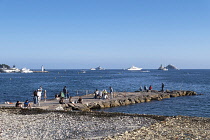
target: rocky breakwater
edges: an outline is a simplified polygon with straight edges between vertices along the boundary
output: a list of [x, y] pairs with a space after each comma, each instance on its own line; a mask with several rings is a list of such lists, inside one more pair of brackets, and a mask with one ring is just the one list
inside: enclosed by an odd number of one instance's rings
[[153, 100], [155, 100], [159, 101], [166, 98], [176, 97], [183, 96], [188, 96], [197, 95], [196, 92], [192, 91], [184, 91], [178, 90], [161, 92], [153, 90], [152, 91], [146, 92], [119, 92], [115, 93], [115, 98], [111, 99], [101, 100], [99, 99], [89, 103], [83, 104], [83, 107], [78, 108], [83, 110], [94, 109], [109, 108], [112, 107], [123, 106], [138, 103], [149, 102]]

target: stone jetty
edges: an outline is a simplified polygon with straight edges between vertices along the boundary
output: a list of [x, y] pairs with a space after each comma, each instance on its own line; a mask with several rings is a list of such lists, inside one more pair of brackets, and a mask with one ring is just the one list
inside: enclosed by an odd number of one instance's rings
[[[65, 104], [59, 104], [59, 99], [50, 99], [45, 101], [41, 101], [40, 105], [36, 106], [35, 107], [31, 101], [32, 107], [33, 108], [38, 108], [48, 110], [68, 110], [66, 111], [74, 110], [89, 111], [93, 109], [109, 108], [112, 107], [123, 106], [137, 103], [141, 103], [153, 101], [153, 100], [160, 101], [166, 98], [176, 97], [183, 96], [188, 96], [197, 95], [197, 93], [193, 91], [174, 90], [172, 91], [167, 90], [164, 92], [157, 91], [155, 90], [151, 90], [153, 91], [143, 92], [114, 92], [114, 98], [110, 99], [111, 98], [105, 99], [94, 99], [94, 94], [90, 94], [82, 96], [83, 102], [82, 104], [78, 103], [74, 104], [69, 103], [69, 100], [64, 99]], [[13, 106], [16, 104], [14, 103], [12, 104], [1, 104], [0, 107], [5, 106], [3, 107]], [[78, 100], [79, 96], [74, 96], [71, 100], [76, 102]]]
[[[183, 96], [188, 96], [197, 95], [197, 93], [193, 91], [185, 91], [177, 90], [171, 91], [167, 90], [166, 92], [161, 92], [153, 90], [152, 91], [144, 92], [115, 92], [114, 94], [115, 98], [111, 99], [102, 100], [100, 99], [95, 99], [91, 102], [84, 102], [83, 107], [80, 106], [79, 109], [84, 109], [82, 110], [89, 109], [95, 109], [108, 108], [112, 107], [123, 106], [138, 103], [149, 102], [153, 100], [155, 100], [159, 101], [166, 98], [176, 97]], [[85, 100], [88, 97], [84, 97]], [[90, 96], [89, 94], [88, 96]]]

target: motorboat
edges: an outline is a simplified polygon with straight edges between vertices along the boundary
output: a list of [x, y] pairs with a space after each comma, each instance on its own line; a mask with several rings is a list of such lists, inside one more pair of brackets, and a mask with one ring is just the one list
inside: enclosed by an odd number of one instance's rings
[[100, 66], [94, 69], [98, 70], [106, 70]]
[[20, 72], [20, 69], [19, 69], [14, 66], [11, 68], [6, 68], [4, 67], [0, 69], [1, 72], [6, 73], [15, 73]]
[[80, 74], [81, 73], [86, 73], [86, 71], [85, 70], [81, 70]]
[[15, 71], [11, 69], [2, 68], [1, 71], [3, 73], [14, 73]]
[[97, 70], [95, 68], [91, 68], [90, 70]]
[[138, 68], [138, 67], [133, 66], [127, 69], [128, 70], [142, 70], [142, 68]]
[[22, 68], [21, 71], [21, 73], [33, 73], [33, 71], [29, 69], [25, 68]]

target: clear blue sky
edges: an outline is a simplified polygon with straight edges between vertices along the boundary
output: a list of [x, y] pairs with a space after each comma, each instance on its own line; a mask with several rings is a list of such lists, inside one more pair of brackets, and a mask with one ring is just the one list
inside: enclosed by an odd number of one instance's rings
[[165, 65], [172, 64], [181, 69], [193, 68], [210, 69], [210, 0], [0, 0], [0, 64], [7, 64], [11, 66], [14, 64], [19, 68], [25, 67], [33, 69], [38, 68], [44, 65], [46, 69], [56, 68], [65, 69], [89, 68], [101, 66], [107, 69], [127, 68], [133, 65], [147, 69], [150, 68], [158, 68], [161, 64]]

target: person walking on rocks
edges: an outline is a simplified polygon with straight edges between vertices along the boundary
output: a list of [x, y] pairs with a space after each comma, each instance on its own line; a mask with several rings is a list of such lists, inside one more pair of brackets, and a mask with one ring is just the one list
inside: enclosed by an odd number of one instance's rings
[[113, 88], [110, 86], [109, 90], [110, 88], [110, 97], [112, 100], [113, 96]]
[[164, 84], [162, 82], [162, 92], [164, 92]]

